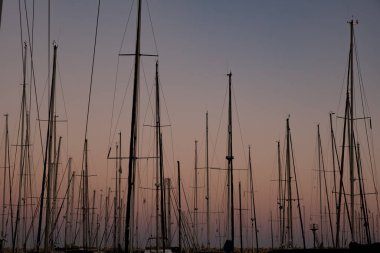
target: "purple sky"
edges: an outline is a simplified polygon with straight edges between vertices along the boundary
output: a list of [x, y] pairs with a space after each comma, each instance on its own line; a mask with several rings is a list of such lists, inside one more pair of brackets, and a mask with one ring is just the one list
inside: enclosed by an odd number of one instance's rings
[[[343, 97], [342, 90], [346, 74], [349, 43], [349, 27], [346, 22], [353, 17], [360, 20], [355, 29], [360, 65], [373, 124], [375, 156], [379, 154], [380, 96], [380, 1], [327, 1], [275, 1], [172, 1], [149, 1], [150, 16], [144, 0], [143, 7], [142, 53], [156, 53], [154, 38], [157, 43], [160, 65], [160, 78], [165, 99], [163, 105], [162, 124], [171, 124], [163, 132], [166, 153], [165, 160], [168, 176], [175, 176], [175, 161], [180, 160], [183, 170], [184, 184], [191, 204], [192, 197], [194, 154], [194, 139], [199, 141], [199, 167], [204, 165], [205, 112], [209, 112], [211, 166], [225, 168], [226, 140], [226, 106], [222, 109], [228, 79], [225, 74], [231, 70], [234, 93], [234, 151], [236, 168], [247, 168], [247, 146], [252, 144], [252, 151], [261, 239], [269, 244], [268, 229], [269, 210], [274, 210], [276, 198], [275, 192], [276, 162], [276, 140], [284, 141], [286, 117], [289, 113], [302, 195], [307, 214], [306, 225], [310, 222], [310, 211], [314, 197], [309, 197], [314, 190], [316, 158], [316, 125], [320, 122], [323, 145], [328, 158], [329, 133], [328, 116], [329, 111], [342, 113]], [[135, 8], [133, 9], [123, 45], [123, 33], [132, 1], [102, 1], [100, 15], [89, 125], [89, 142], [91, 174], [97, 174], [91, 180], [93, 189], [103, 189], [113, 185], [114, 164], [106, 160], [110, 142], [114, 146], [118, 138], [109, 138], [122, 130], [124, 148], [129, 142], [129, 128], [132, 92], [129, 85], [123, 109], [121, 104], [131, 71], [133, 57], [122, 57], [117, 67], [119, 48], [125, 53], [133, 53], [135, 32]], [[97, 1], [51, 0], [51, 43], [54, 39], [58, 45], [58, 93], [57, 112], [60, 118], [69, 121], [58, 126], [59, 134], [63, 136], [63, 160], [73, 157], [76, 170], [80, 170], [96, 17]], [[18, 1], [4, 0], [0, 34], [0, 114], [10, 113], [11, 144], [16, 143], [22, 76]], [[43, 120], [47, 118], [47, 61], [48, 57], [47, 14], [47, 0], [35, 2], [34, 59], [37, 91]], [[152, 120], [148, 97], [154, 78], [155, 58], [143, 58], [145, 77], [141, 76], [141, 124], [149, 124]], [[32, 96], [32, 129], [35, 170], [40, 174], [41, 160], [35, 100]], [[212, 196], [216, 198], [213, 209], [222, 208], [223, 175], [212, 174], [214, 186]], [[141, 128], [142, 143], [148, 143], [152, 135], [151, 129]], [[22, 8], [23, 40], [27, 40], [25, 12]], [[110, 130], [113, 97], [116, 81], [116, 92], [112, 130]], [[246, 184], [246, 176], [240, 171], [235, 178]], [[150, 151], [150, 145], [141, 148], [142, 156]], [[28, 14], [31, 19], [31, 0], [27, 0]], [[114, 123], [121, 110], [119, 124]], [[154, 37], [150, 24], [150, 17], [153, 23]]]

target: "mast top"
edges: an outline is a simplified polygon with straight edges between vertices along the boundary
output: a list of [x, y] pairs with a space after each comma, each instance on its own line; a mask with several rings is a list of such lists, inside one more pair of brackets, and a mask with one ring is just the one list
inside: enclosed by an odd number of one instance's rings
[[355, 21], [352, 16], [352, 18], [349, 22], [348, 20], [347, 23], [352, 24], [358, 24], [359, 23], [357, 18]]

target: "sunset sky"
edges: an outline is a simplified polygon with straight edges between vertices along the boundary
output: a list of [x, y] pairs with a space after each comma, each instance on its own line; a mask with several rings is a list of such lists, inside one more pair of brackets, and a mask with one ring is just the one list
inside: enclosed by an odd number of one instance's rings
[[[344, 88], [349, 46], [349, 19], [359, 19], [355, 32], [359, 61], [367, 99], [371, 114], [376, 159], [380, 152], [380, 1], [340, 0], [305, 1], [301, 0], [239, 1], [218, 0], [210, 1], [195, 0], [188, 1], [150, 0], [148, 13], [146, 0], [142, 5], [142, 53], [156, 54], [156, 41], [159, 55], [159, 73], [164, 97], [162, 101], [162, 124], [171, 126], [163, 128], [166, 175], [172, 177], [175, 185], [177, 159], [181, 162], [183, 182], [190, 208], [193, 203], [194, 141], [198, 140], [198, 167], [205, 167], [205, 112], [209, 112], [210, 162], [212, 167], [226, 168], [227, 113], [225, 97], [228, 81], [226, 74], [231, 70], [233, 87], [234, 167], [240, 169], [247, 169], [248, 145], [252, 147], [253, 169], [260, 235], [263, 245], [269, 245], [269, 211], [276, 213], [276, 141], [285, 141], [285, 121], [289, 114], [302, 202], [306, 210], [305, 223], [308, 229], [314, 198], [310, 196], [315, 192], [316, 148], [316, 129], [319, 122], [327, 165], [330, 161], [329, 112], [335, 112], [342, 117], [344, 102]], [[121, 130], [123, 138], [123, 154], [128, 154], [132, 85], [128, 85], [134, 57], [118, 57], [118, 53], [133, 53], [135, 44], [136, 5], [136, 1], [102, 0], [101, 3], [88, 132], [89, 145], [90, 175], [98, 175], [90, 179], [91, 189], [103, 190], [114, 185], [114, 162], [106, 159], [110, 144], [114, 148]], [[58, 124], [58, 133], [63, 139], [62, 169], [69, 157], [73, 157], [75, 169], [80, 172], [83, 144], [98, 0], [51, 0], [51, 42], [56, 41], [58, 48], [57, 111], [59, 118], [69, 121]], [[21, 94], [22, 72], [21, 41], [28, 41], [27, 24], [25, 18], [24, 1], [22, 1], [22, 40], [20, 30], [18, 1], [4, 0], [0, 32], [0, 114], [10, 114], [11, 144], [16, 144]], [[48, 8], [46, 0], [37, 0], [35, 4], [34, 43], [34, 64], [41, 119], [47, 119]], [[140, 129], [141, 144], [152, 143], [152, 130], [142, 125], [151, 123], [154, 98], [150, 93], [154, 82], [155, 57], [142, 57]], [[41, 174], [41, 149], [38, 130], [35, 97], [32, 89], [31, 127], [36, 176]], [[212, 209], [216, 212], [223, 208], [224, 172], [212, 171]], [[247, 185], [246, 172], [236, 172], [235, 180]], [[153, 172], [148, 172], [141, 182], [146, 185], [152, 183]], [[32, 16], [32, 0], [26, 0], [29, 22]], [[151, 153], [151, 146], [141, 145], [140, 155]], [[28, 52], [28, 90], [30, 83], [30, 56]], [[202, 189], [200, 195], [200, 207], [204, 207], [204, 194]], [[0, 117], [0, 128], [2, 135], [5, 121]], [[200, 184], [204, 186], [204, 174], [200, 171]], [[4, 152], [3, 141], [0, 145], [0, 155]], [[217, 237], [212, 238], [213, 245], [218, 245]], [[215, 232], [215, 217], [211, 223]], [[311, 239], [311, 232], [307, 230], [307, 236]], [[41, 189], [39, 180], [36, 190]], [[334, 126], [341, 126], [338, 120]], [[125, 172], [128, 164], [124, 161]], [[126, 25], [132, 7], [130, 19]]]

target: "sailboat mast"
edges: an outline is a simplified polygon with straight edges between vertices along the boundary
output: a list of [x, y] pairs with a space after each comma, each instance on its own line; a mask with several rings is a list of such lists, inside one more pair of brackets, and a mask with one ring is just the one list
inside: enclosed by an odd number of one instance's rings
[[[119, 190], [118, 183], [118, 164], [119, 160], [117, 159], [115, 159], [116, 163], [115, 170], [115, 177], [116, 175], [115, 182], [115, 189], [114, 204], [114, 208], [113, 233], [113, 249], [116, 250], [117, 248], [117, 240], [118, 222], [118, 188]], [[119, 147], [117, 143], [116, 145], [116, 157], [118, 157], [118, 151]]]
[[8, 136], [8, 114], [5, 114], [5, 126], [6, 132], [4, 150], [4, 167], [3, 182], [2, 205], [2, 219], [1, 238], [0, 238], [2, 245], [5, 240], [6, 234], [5, 229], [6, 231], [5, 222], [5, 216], [6, 204], [5, 200], [6, 196], [6, 188], [7, 168], [7, 161], [8, 163], [7, 156]]
[[51, 212], [50, 214], [51, 206], [51, 184], [52, 164], [52, 160], [53, 156], [52, 151], [52, 144], [54, 128], [53, 125], [54, 118], [55, 94], [55, 87], [56, 67], [57, 47], [58, 46], [54, 45], [54, 52], [53, 56], [54, 58], [53, 65], [52, 80], [51, 93], [49, 109], [49, 128], [48, 135], [49, 133], [47, 148], [48, 146], [47, 161], [47, 197], [46, 214], [45, 231], [44, 252], [49, 252], [51, 248], [51, 240], [50, 236], [51, 234], [50, 230], [51, 224]]
[[195, 184], [194, 189], [194, 234], [196, 247], [198, 247], [198, 153], [197, 146], [198, 142], [199, 141], [195, 140], [195, 156], [194, 175], [194, 180]]
[[134, 74], [133, 96], [132, 113], [131, 125], [130, 142], [129, 153], [128, 176], [128, 186], [127, 199], [126, 214], [125, 237], [125, 252], [130, 252], [133, 250], [130, 248], [131, 234], [131, 230], [130, 226], [131, 220], [131, 212], [133, 216], [133, 212], [132, 207], [134, 206], [132, 202], [132, 193], [134, 181], [134, 176], [136, 167], [137, 141], [138, 110], [139, 90], [140, 63], [140, 52], [141, 20], [141, 0], [138, 0], [138, 9], [136, 43], [135, 53]]
[[118, 218], [117, 225], [118, 229], [117, 234], [117, 241], [119, 245], [121, 238], [121, 231], [122, 213], [122, 209], [121, 192], [121, 188], [122, 160], [122, 155], [121, 157], [122, 151], [122, 141], [121, 132], [119, 132], [119, 154], [118, 168], [117, 172], [118, 176], [117, 181], [118, 179], [118, 187], [117, 192], [118, 192], [117, 196]]
[[317, 126], [317, 132], [318, 152], [318, 172], [319, 192], [319, 210], [320, 226], [319, 226], [321, 245], [323, 245], [323, 239], [324, 235], [323, 226], [323, 207], [322, 188], [322, 170], [321, 153], [320, 132], [319, 123]]
[[239, 180], [239, 222], [240, 238], [240, 252], [243, 253], [243, 240], [242, 223], [242, 205], [241, 201], [242, 203], [241, 196], [241, 183]]
[[181, 196], [181, 184], [180, 167], [180, 163], [181, 162], [177, 161], [178, 173], [178, 200], [179, 204], [178, 211], [178, 227], [179, 231], [178, 235], [179, 247], [179, 252], [182, 253], [182, 217]]
[[72, 187], [72, 183], [73, 179], [71, 164], [72, 163], [72, 159], [73, 158], [69, 157], [68, 164], [68, 175], [67, 180], [68, 193], [66, 197], [66, 204], [65, 223], [65, 229], [64, 246], [66, 250], [68, 246], [68, 239], [71, 232], [69, 229], [71, 226], [71, 221], [72, 223], [71, 216], [69, 215], [71, 208], [71, 204], [72, 206], [73, 202], [71, 202], [71, 193], [70, 191]]
[[20, 217], [20, 208], [22, 196], [22, 192], [23, 186], [22, 188], [24, 174], [25, 162], [25, 138], [26, 120], [25, 118], [27, 113], [26, 92], [26, 64], [27, 46], [24, 42], [23, 55], [23, 74], [22, 93], [20, 118], [21, 130], [20, 142], [19, 171], [19, 182], [18, 197], [16, 213], [15, 229], [14, 233], [12, 237], [12, 250], [14, 253], [19, 233], [18, 228]]
[[[333, 128], [332, 119], [332, 115], [335, 114], [331, 112], [329, 113], [330, 129], [331, 146], [332, 156], [333, 175], [333, 190], [335, 198], [335, 207], [337, 207], [338, 200], [337, 196], [336, 177], [336, 155], [336, 149], [335, 136]], [[335, 245], [335, 242], [332, 243]]]
[[209, 153], [208, 126], [208, 110], [206, 113], [206, 213], [207, 233], [207, 249], [210, 249], [210, 194], [209, 183], [210, 185], [209, 176]]
[[[163, 208], [162, 210], [160, 201], [161, 193], [161, 188], [163, 188], [163, 184], [161, 176], [162, 169], [161, 166], [160, 140], [161, 136], [160, 121], [160, 109], [159, 90], [158, 67], [158, 60], [156, 63], [155, 86], [155, 141], [156, 149], [155, 147], [156, 153], [156, 184], [155, 182], [156, 190], [156, 251], [158, 252], [159, 248], [160, 232], [160, 224], [161, 220], [159, 218], [164, 218]], [[162, 239], [162, 242], [164, 242], [164, 233], [161, 233]], [[161, 232], [163, 231], [163, 224], [161, 224]]]
[[228, 117], [228, 153], [226, 157], [226, 158], [228, 162], [228, 167], [227, 171], [228, 171], [229, 192], [230, 200], [229, 204], [230, 212], [230, 217], [228, 217], [230, 220], [230, 238], [232, 245], [232, 251], [234, 248], [234, 207], [233, 188], [234, 190], [233, 183], [233, 158], [234, 160], [232, 149], [232, 97], [232, 93], [231, 88], [232, 84], [231, 80], [232, 74], [231, 72], [227, 75], [229, 79], [229, 86], [228, 90], [229, 92]]
[[348, 119], [349, 123], [348, 131], [349, 141], [349, 160], [350, 182], [350, 205], [351, 210], [352, 224], [351, 237], [352, 241], [356, 241], [355, 228], [355, 214], [354, 216], [355, 210], [355, 186], [354, 181], [355, 183], [354, 164], [354, 152], [355, 148], [354, 139], [354, 124], [353, 126], [354, 120], [354, 84], [353, 61], [353, 49], [354, 27], [353, 29], [354, 22], [353, 20], [349, 21], [350, 27], [350, 45], [348, 78], [347, 81], [350, 88], [350, 100], [349, 115]]
[[286, 166], [287, 188], [287, 237], [288, 241], [287, 243], [289, 248], [293, 248], [293, 231], [292, 204], [292, 200], [291, 173], [291, 167], [290, 146], [290, 135], [289, 118], [287, 118], [286, 123]]

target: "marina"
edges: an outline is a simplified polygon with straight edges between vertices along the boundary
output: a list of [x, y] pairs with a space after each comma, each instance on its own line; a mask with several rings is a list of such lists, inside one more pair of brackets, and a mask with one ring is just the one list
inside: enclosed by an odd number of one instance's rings
[[375, 2], [338, 1], [321, 3], [258, 1], [234, 3], [211, 1], [207, 3], [139, 0], [121, 1], [1, 0], [0, 5], [0, 110], [4, 116], [1, 124], [0, 157], [1, 252], [138, 252], [142, 253], [223, 252], [378, 252], [380, 248], [380, 207], [378, 197], [380, 178], [377, 168], [379, 143], [380, 71], [379, 28], [380, 6]]

